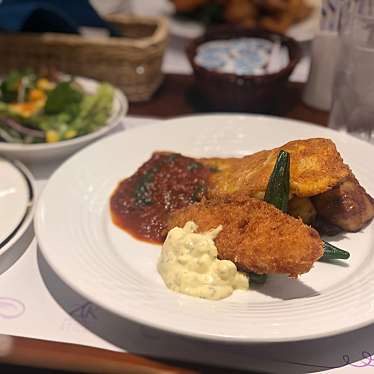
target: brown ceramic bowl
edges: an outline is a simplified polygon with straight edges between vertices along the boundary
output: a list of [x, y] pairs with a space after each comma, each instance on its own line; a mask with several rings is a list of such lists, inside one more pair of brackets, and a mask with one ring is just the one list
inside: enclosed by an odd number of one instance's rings
[[[201, 98], [216, 110], [265, 113], [271, 111], [278, 97], [283, 94], [286, 85], [290, 76], [301, 57], [301, 49], [298, 43], [293, 39], [279, 33], [258, 29], [244, 29], [233, 27], [223, 27], [210, 31], [201, 37], [194, 40], [187, 46], [186, 52], [189, 60], [194, 71], [196, 83], [196, 87]], [[225, 40], [243, 37], [257, 37], [280, 43], [288, 48], [290, 58], [287, 66], [275, 73], [271, 73], [263, 75], [238, 75], [231, 73], [224, 73], [208, 69], [195, 63], [195, 57], [198, 47], [203, 43], [214, 40]]]

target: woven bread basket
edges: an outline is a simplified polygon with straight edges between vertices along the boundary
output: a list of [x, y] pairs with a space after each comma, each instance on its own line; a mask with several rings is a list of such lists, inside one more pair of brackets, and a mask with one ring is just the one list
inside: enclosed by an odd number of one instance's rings
[[162, 82], [161, 65], [167, 42], [167, 24], [165, 19], [161, 18], [131, 16], [125, 15], [111, 15], [106, 19], [123, 33], [123, 37], [88, 37], [70, 34], [46, 33], [41, 34], [27, 33], [0, 33], [0, 74], [4, 74], [15, 68], [31, 68], [35, 70], [56, 69], [68, 74], [84, 76], [111, 83], [123, 90], [130, 101], [135, 102], [144, 101], [150, 98]]

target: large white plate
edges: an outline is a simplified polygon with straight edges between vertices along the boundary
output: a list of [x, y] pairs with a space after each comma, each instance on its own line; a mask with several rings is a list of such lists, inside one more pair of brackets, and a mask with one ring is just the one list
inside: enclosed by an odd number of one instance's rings
[[[160, 16], [160, 15], [168, 17], [170, 30], [171, 34], [184, 39], [193, 39], [201, 36], [205, 31], [204, 25], [195, 21], [187, 21], [174, 17], [175, 10], [173, 4], [167, 0], [154, 0], [150, 2], [146, 0], [136, 0], [131, 2], [131, 9], [135, 14], [144, 15]], [[306, 2], [312, 9], [311, 14], [304, 20], [292, 26], [286, 33], [288, 35], [294, 38], [298, 41], [303, 42], [309, 41], [313, 39], [315, 34], [319, 27], [319, 23], [321, 0], [306, 0]]]
[[[103, 136], [116, 127], [127, 113], [128, 109], [128, 102], [126, 97], [119, 89], [115, 89], [115, 93], [113, 101], [112, 112], [105, 125], [96, 131], [79, 137], [55, 143], [26, 144], [16, 143], [10, 143], [0, 142], [0, 152], [10, 158], [19, 160], [29, 164], [36, 162], [44, 162], [56, 159], [60, 159], [69, 156], [84, 146]], [[81, 77], [77, 77], [76, 80], [86, 92], [91, 94], [95, 93], [100, 83], [92, 79]]]
[[36, 234], [42, 251], [49, 264], [67, 284], [94, 302], [124, 317], [161, 329], [196, 337], [222, 341], [261, 342], [297, 340], [331, 335], [354, 329], [373, 322], [374, 286], [373, 223], [360, 232], [339, 237], [339, 246], [352, 252], [347, 265], [335, 265], [318, 262], [310, 272], [295, 280], [280, 276], [272, 276], [265, 286], [245, 292], [238, 292], [223, 301], [207, 301], [175, 293], [166, 288], [156, 270], [156, 264], [160, 251], [160, 247], [135, 240], [111, 223], [108, 205], [109, 197], [119, 181], [130, 175], [157, 150], [170, 150], [193, 156], [239, 156], [280, 145], [290, 140], [314, 137], [325, 137], [333, 139], [345, 160], [351, 167], [362, 184], [370, 194], [374, 194], [374, 175], [371, 161], [374, 157], [374, 147], [352, 137], [319, 127], [289, 120], [260, 116], [232, 115], [206, 115], [180, 118], [124, 132], [102, 140], [73, 156], [52, 176], [39, 201], [35, 221]]

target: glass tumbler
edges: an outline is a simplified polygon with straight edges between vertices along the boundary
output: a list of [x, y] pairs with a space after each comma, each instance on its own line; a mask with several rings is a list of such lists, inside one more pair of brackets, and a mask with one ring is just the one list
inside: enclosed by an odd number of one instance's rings
[[374, 143], [374, 0], [354, 0], [341, 26], [339, 38], [339, 50], [334, 79], [332, 104], [329, 121], [329, 127], [335, 129], [341, 130], [368, 141]]

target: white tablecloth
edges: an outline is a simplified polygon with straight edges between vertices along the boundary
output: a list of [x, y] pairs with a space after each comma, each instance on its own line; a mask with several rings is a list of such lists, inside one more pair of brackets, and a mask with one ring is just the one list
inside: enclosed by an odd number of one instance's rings
[[[363, 359], [364, 352], [374, 353], [374, 325], [361, 330], [335, 337], [302, 342], [255, 345], [215, 344], [172, 335], [149, 328], [118, 317], [83, 298], [63, 283], [48, 265], [39, 250], [31, 227], [28, 232], [14, 248], [16, 252], [25, 252], [7, 271], [0, 275], [0, 333], [74, 343], [116, 350], [121, 350], [158, 357], [170, 358], [242, 368], [261, 370], [277, 373], [298, 373], [326, 371], [330, 373], [350, 373], [357, 368], [346, 362], [357, 362], [353, 365], [363, 366], [368, 370], [374, 366], [370, 359]], [[40, 192], [51, 173], [57, 168], [59, 163], [52, 163], [43, 165], [29, 165], [37, 181]], [[121, 129], [137, 126], [151, 125], [156, 120], [126, 117]]]

